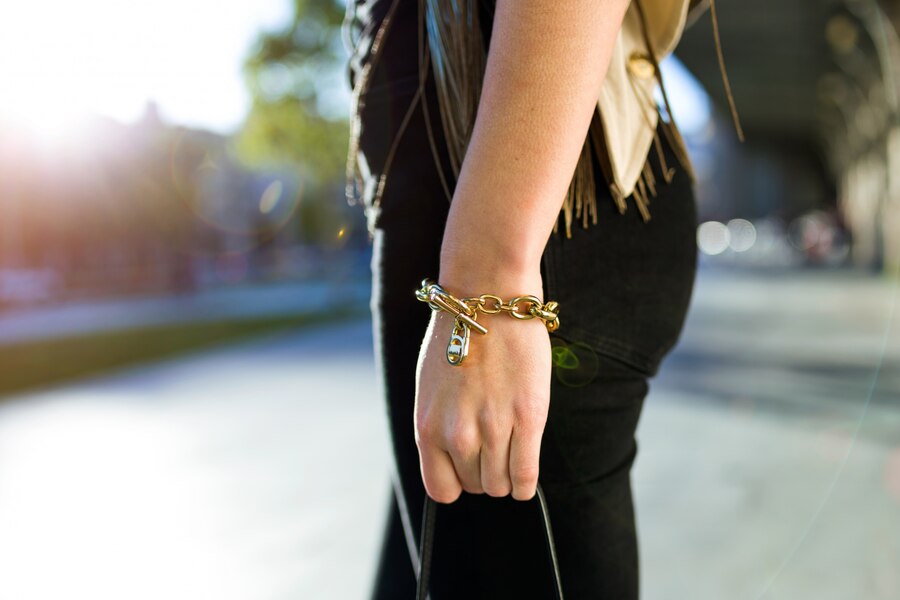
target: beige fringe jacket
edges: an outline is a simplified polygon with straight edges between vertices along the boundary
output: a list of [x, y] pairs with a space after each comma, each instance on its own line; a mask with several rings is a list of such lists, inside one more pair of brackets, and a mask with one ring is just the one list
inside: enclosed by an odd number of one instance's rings
[[[650, 219], [648, 204], [655, 195], [659, 177], [668, 184], [674, 173], [674, 167], [666, 163], [657, 130], [658, 123], [691, 179], [694, 175], [686, 145], [673, 119], [658, 63], [675, 49], [685, 28], [709, 7], [722, 77], [738, 137], [743, 140], [722, 57], [714, 0], [632, 0], [623, 20], [597, 104], [597, 113], [589, 128], [580, 157], [565, 197], [560, 200], [568, 239], [571, 235], [571, 222], [580, 218], [583, 227], [597, 223], [596, 191], [591, 160], [592, 152], [596, 155], [612, 197], [620, 213], [625, 213], [629, 196], [645, 222]], [[369, 221], [370, 234], [396, 146], [417, 102], [422, 100], [429, 63], [433, 65], [441, 119], [455, 180], [458, 175], [473, 126], [486, 62], [486, 56], [476, 0], [419, 0], [420, 84], [390, 149], [381, 173], [371, 173], [357, 155], [360, 130], [359, 106], [371, 72], [379, 57], [399, 0], [394, 0], [373, 39], [370, 62], [364, 66], [353, 90], [350, 144], [347, 167], [347, 201], [353, 206], [361, 194]], [[651, 146], [655, 147], [663, 173], [653, 173], [648, 156]], [[658, 83], [669, 120], [663, 119], [653, 94]], [[429, 118], [425, 119], [435, 160], [441, 172]], [[451, 184], [442, 176], [442, 184], [449, 203], [452, 199]]]

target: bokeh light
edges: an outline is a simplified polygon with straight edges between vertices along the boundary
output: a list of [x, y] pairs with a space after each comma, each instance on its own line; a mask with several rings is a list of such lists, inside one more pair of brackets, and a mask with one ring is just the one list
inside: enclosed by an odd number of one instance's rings
[[704, 253], [710, 255], [722, 254], [729, 246], [730, 238], [730, 231], [726, 225], [717, 221], [707, 221], [699, 225], [697, 231], [697, 243], [700, 250]]
[[744, 252], [752, 248], [756, 241], [757, 235], [755, 226], [749, 221], [745, 219], [732, 219], [727, 224], [728, 236], [728, 246], [736, 252]]

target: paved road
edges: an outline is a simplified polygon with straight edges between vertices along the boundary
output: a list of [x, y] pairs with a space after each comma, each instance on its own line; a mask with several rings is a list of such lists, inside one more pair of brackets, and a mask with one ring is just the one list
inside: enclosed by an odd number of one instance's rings
[[[329, 328], [277, 335], [206, 354], [22, 396], [0, 404], [0, 599], [87, 599], [260, 600], [364, 598], [372, 574], [389, 487], [389, 448], [372, 359], [370, 322], [363, 320]], [[639, 428], [640, 450], [634, 473], [645, 599], [891, 599], [900, 597], [900, 356], [898, 325], [884, 335], [894, 291], [889, 282], [845, 275], [793, 274], [786, 276], [730, 275], [706, 271], [700, 277], [688, 325], [679, 347], [653, 382]]]

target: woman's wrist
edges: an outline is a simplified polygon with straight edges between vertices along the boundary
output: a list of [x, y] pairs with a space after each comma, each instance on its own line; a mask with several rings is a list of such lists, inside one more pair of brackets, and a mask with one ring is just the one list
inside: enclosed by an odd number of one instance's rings
[[540, 270], [540, 257], [532, 258], [505, 255], [492, 252], [487, 248], [467, 248], [462, 251], [444, 246], [441, 253], [440, 269], [438, 282], [449, 291], [458, 297], [470, 297], [485, 294], [493, 294], [501, 297], [504, 302], [518, 295], [534, 295], [543, 301], [543, 282]]

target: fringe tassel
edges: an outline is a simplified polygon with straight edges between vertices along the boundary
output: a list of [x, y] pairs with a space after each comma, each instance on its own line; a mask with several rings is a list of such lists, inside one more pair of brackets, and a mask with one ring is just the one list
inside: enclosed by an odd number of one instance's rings
[[609, 185], [609, 189], [612, 197], [618, 209], [620, 214], [625, 214], [627, 207], [624, 194], [617, 184], [614, 182]]
[[[672, 119], [671, 114], [668, 121], [661, 119], [663, 132], [667, 139], [669, 144], [673, 149], [680, 163], [689, 175], [692, 181], [696, 181], [696, 175], [688, 153], [686, 144], [679, 130]], [[657, 149], [660, 153], [662, 149]]]
[[717, 58], [729, 108], [736, 133], [740, 142], [744, 142], [745, 138], [731, 89], [727, 73], [720, 39], [717, 15], [716, 11], [715, 0], [709, 0], [709, 7], [710, 11], [715, 44], [717, 53]]
[[644, 178], [645, 184], [654, 198], [657, 194], [655, 185], [656, 181], [655, 177], [652, 171], [652, 167], [649, 161], [645, 161], [645, 163], [642, 172], [642, 177]]
[[[595, 175], [593, 168], [590, 139], [586, 138], [574, 172], [573, 177], [563, 201], [562, 209], [565, 223], [566, 237], [571, 238], [571, 225], [575, 217], [582, 219], [582, 228], [587, 229], [589, 216], [593, 224], [597, 224], [598, 220], [597, 212]], [[558, 233], [558, 221], [554, 225], [553, 232]]]
[[643, 177], [639, 177], [636, 187], [633, 193], [633, 197], [639, 211], [644, 222], [650, 221], [650, 216], [648, 208], [649, 200]]
[[582, 149], [582, 160], [578, 163], [578, 167], [576, 171], [576, 180], [581, 182], [580, 187], [581, 192], [585, 200], [585, 211], [582, 216], [582, 224], [584, 228], [588, 228], [588, 216], [590, 216], [592, 224], [596, 225], [598, 222], [595, 177], [591, 155], [590, 144], [586, 141]]
[[660, 164], [664, 181], [668, 184], [673, 180], [675, 171], [674, 167], [669, 167], [665, 158], [665, 154], [657, 131], [654, 131], [654, 145]]
[[[677, 126], [667, 93], [657, 55], [649, 36], [648, 31], [647, 19], [643, 8], [641, 0], [636, 0], [636, 6], [641, 25], [642, 33], [649, 56], [654, 68], [654, 72], [660, 89], [667, 115], [667, 119], [662, 119], [659, 106], [655, 103], [657, 113], [663, 123], [663, 130], [679, 161], [688, 173], [692, 181], [697, 181], [690, 159], [685, 142]], [[665, 165], [663, 153], [656, 135], [655, 138], [657, 151], [661, 161], [661, 165]], [[672, 173], [664, 173], [667, 183], [671, 181]], [[668, 172], [667, 167], [663, 166], [664, 171]]]
[[618, 185], [614, 181], [609, 154], [607, 150], [603, 129], [602, 120], [598, 109], [594, 114], [589, 129], [588, 136], [588, 140], [592, 147], [593, 153], [597, 157], [604, 179], [608, 183], [610, 195], [615, 203], [620, 214], [624, 214], [627, 208], [625, 201], [625, 197]]

